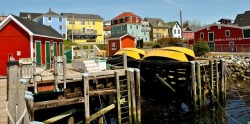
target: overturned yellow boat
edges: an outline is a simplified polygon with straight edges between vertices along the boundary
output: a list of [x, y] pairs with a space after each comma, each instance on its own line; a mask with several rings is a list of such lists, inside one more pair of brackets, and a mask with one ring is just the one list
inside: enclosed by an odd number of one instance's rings
[[158, 50], [154, 50], [147, 53], [143, 58], [144, 59], [151, 59], [158, 60], [156, 59], [160, 60], [163, 59], [179, 61], [183, 62], [187, 62], [190, 61], [195, 60], [195, 55], [193, 51], [193, 50], [187, 48], [181, 47], [166, 47]]
[[137, 60], [141, 59], [145, 56], [145, 52], [143, 50], [135, 48], [125, 48], [121, 50], [116, 52], [113, 56], [114, 57], [118, 56], [122, 56], [124, 52], [125, 53], [126, 53], [127, 56], [132, 58], [135, 59], [139, 59]]

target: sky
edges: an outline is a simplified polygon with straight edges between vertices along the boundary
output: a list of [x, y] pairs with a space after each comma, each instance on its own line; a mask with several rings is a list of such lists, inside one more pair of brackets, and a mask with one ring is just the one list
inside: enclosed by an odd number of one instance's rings
[[180, 21], [180, 10], [182, 10], [182, 20], [196, 20], [200, 21], [202, 25], [209, 24], [216, 22], [222, 18], [228, 18], [234, 20], [237, 14], [243, 13], [246, 11], [250, 10], [250, 0], [0, 0], [0, 14], [8, 15], [13, 14], [19, 16], [19, 12], [45, 13], [49, 11], [49, 7], [53, 11], [57, 13], [68, 13], [91, 14], [96, 14], [100, 16], [105, 20], [110, 20], [120, 14], [124, 12], [131, 12], [143, 18], [147, 17], [154, 18], [162, 18], [165, 22], [174, 21]]

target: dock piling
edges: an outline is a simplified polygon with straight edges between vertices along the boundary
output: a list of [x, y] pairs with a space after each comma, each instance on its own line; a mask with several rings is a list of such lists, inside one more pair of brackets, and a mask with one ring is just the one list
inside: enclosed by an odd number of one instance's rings
[[191, 96], [192, 101], [191, 99], [192, 103], [193, 107], [192, 105], [194, 112], [196, 112], [196, 84], [195, 69], [195, 62], [191, 62], [191, 81], [192, 85]]

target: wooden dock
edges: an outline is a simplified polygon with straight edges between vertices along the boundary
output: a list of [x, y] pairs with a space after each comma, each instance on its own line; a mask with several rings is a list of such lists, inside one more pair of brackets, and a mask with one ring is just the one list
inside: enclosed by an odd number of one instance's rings
[[0, 79], [0, 124], [7, 124], [7, 119], [6, 106], [7, 94], [7, 90], [6, 86], [7, 88], [7, 83], [6, 79], [2, 78], [4, 79]]

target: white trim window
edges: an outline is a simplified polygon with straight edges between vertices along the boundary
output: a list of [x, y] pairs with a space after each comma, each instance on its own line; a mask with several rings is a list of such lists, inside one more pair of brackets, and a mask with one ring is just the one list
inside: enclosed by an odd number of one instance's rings
[[48, 17], [48, 22], [52, 22], [52, 17]]
[[230, 30], [226, 30], [225, 33], [226, 37], [230, 37]]
[[57, 18], [59, 19], [59, 22], [62, 22], [62, 17]]
[[120, 19], [117, 19], [117, 23], [120, 23]]
[[124, 24], [126, 22], [126, 18], [124, 16], [123, 20]]
[[200, 34], [200, 38], [203, 39], [204, 39], [204, 33], [202, 31]]
[[62, 31], [62, 25], [59, 25], [59, 30]]

